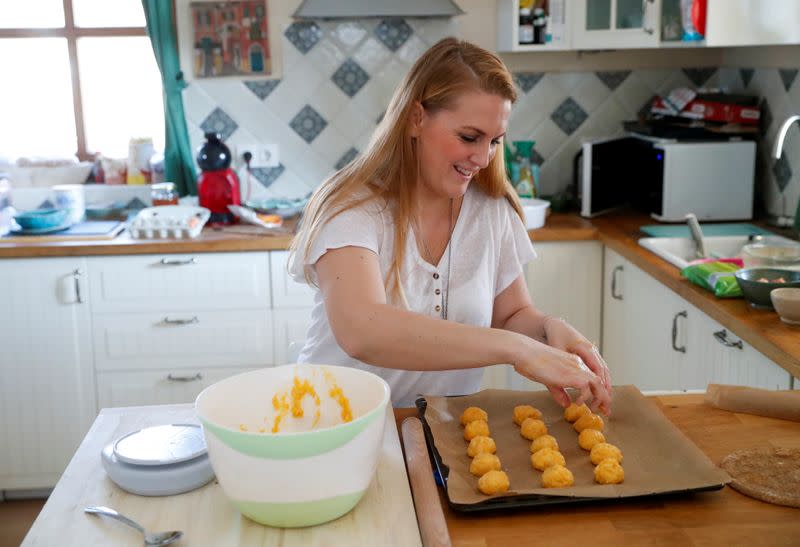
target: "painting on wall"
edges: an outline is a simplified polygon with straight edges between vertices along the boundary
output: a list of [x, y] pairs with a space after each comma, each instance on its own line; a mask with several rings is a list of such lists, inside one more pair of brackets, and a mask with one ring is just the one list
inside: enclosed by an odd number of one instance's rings
[[273, 71], [271, 51], [269, 45], [267, 4], [266, 0], [239, 0], [221, 2], [194, 2], [190, 3], [193, 32], [193, 71], [196, 78], [235, 76], [272, 75]]

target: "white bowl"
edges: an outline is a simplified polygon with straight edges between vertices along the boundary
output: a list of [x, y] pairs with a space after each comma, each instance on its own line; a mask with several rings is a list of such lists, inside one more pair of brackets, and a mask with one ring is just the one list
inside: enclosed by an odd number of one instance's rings
[[[211, 463], [222, 489], [242, 514], [259, 523], [279, 527], [311, 526], [338, 518], [351, 510], [365, 493], [374, 475], [380, 453], [390, 389], [384, 380], [373, 374], [353, 368], [321, 365], [287, 365], [235, 375], [209, 386], [198, 397], [195, 404], [197, 414], [202, 424]], [[290, 410], [279, 421], [279, 432], [270, 432], [281, 411], [274, 406], [284, 396], [291, 410], [294, 379], [309, 381], [318, 395], [319, 406], [310, 395], [300, 398], [304, 416], [296, 419]], [[336, 384], [349, 400], [353, 420], [343, 423], [343, 406], [329, 394]]]
[[55, 167], [34, 166], [30, 167], [12, 166], [7, 169], [10, 182], [13, 188], [36, 187], [48, 187], [66, 184], [81, 184], [85, 183], [91, 171], [93, 162], [81, 162], [72, 165], [54, 166]]
[[788, 324], [795, 325], [800, 325], [800, 288], [778, 288], [770, 291], [770, 297], [776, 311], [779, 315], [782, 321]]
[[525, 198], [520, 200], [524, 214], [525, 220], [525, 225], [526, 229], [530, 230], [542, 227], [545, 224], [546, 212], [550, 205], [549, 201], [534, 198], [534, 199]]

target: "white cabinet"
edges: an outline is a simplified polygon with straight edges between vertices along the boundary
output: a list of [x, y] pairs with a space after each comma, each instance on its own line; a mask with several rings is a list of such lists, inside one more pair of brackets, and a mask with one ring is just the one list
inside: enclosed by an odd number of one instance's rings
[[523, 52], [565, 50], [570, 48], [569, 29], [567, 23], [570, 17], [570, 10], [573, 6], [573, 0], [550, 0], [548, 7], [548, 33], [551, 39], [543, 44], [519, 44], [519, 0], [497, 0], [497, 50], [501, 52]]
[[287, 266], [289, 255], [289, 251], [273, 251], [269, 253], [273, 304], [274, 308], [309, 308], [313, 306], [313, 301], [314, 291], [308, 284], [295, 282], [288, 274]]
[[87, 267], [85, 258], [0, 259], [1, 314], [0, 319], [0, 436], [0, 489], [33, 489], [53, 486], [63, 471], [96, 415], [86, 271]]
[[570, 3], [572, 9], [570, 16], [571, 45], [573, 49], [653, 48], [659, 46], [660, 38], [659, 24], [660, 20], [661, 0], [575, 0]]
[[708, 0], [707, 7], [706, 42], [708, 46], [745, 46], [779, 44], [800, 44], [800, 2], [788, 0]]
[[313, 305], [314, 291], [308, 284], [295, 282], [288, 274], [287, 265], [289, 253], [285, 251], [272, 251], [270, 255], [270, 264], [272, 287], [274, 330], [275, 365], [295, 363], [305, 341], [306, 334], [311, 323], [311, 312]]

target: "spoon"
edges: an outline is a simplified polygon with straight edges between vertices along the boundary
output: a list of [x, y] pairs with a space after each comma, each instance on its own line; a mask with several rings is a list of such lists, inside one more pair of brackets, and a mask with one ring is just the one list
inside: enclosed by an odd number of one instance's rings
[[93, 506], [91, 507], [86, 507], [84, 511], [88, 513], [107, 516], [120, 521], [138, 530], [144, 535], [145, 545], [152, 546], [160, 546], [169, 544], [175, 542], [183, 536], [183, 531], [171, 531], [156, 533], [148, 533], [141, 525], [127, 517], [110, 508], [102, 506]]

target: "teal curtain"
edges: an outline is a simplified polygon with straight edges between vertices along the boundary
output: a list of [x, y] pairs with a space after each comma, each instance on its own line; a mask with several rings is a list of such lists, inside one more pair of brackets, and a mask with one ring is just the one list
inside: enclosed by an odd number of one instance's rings
[[165, 180], [174, 182], [181, 195], [197, 195], [197, 180], [184, 112], [181, 92], [186, 86], [180, 67], [173, 13], [173, 1], [159, 0], [142, 0], [146, 21], [147, 30], [162, 77], [163, 97], [165, 116]]

